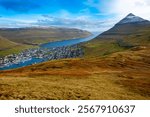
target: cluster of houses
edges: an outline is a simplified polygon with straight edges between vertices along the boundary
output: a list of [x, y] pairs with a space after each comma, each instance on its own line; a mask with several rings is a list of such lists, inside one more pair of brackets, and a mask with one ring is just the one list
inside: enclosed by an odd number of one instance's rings
[[83, 54], [83, 50], [77, 45], [73, 45], [71, 46], [60, 47], [50, 48], [40, 48], [30, 49], [23, 51], [18, 54], [13, 54], [3, 57], [0, 58], [0, 68], [6, 67], [14, 64], [18, 64], [22, 62], [28, 61], [34, 58], [41, 59], [44, 61], [59, 59], [67, 58], [71, 58], [82, 57], [84, 53]]

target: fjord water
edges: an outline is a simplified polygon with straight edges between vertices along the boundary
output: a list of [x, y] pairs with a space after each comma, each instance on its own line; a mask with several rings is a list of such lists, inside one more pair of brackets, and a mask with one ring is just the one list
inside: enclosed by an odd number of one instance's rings
[[[58, 47], [69, 46], [77, 44], [88, 41], [94, 39], [97, 35], [98, 37], [99, 33], [94, 33], [88, 37], [84, 38], [79, 38], [67, 40], [59, 41], [55, 42], [51, 42], [44, 44], [40, 45], [41, 48], [54, 48]], [[41, 58], [40, 59], [38, 58], [31, 58], [31, 59], [27, 61], [23, 61], [17, 64], [12, 64], [12, 65], [1, 68], [0, 69], [1, 70], [5, 70], [18, 68], [27, 66], [39, 63], [46, 61], [45, 60]]]
[[79, 38], [67, 40], [59, 41], [55, 42], [51, 42], [44, 44], [43, 43], [40, 47], [44, 48], [48, 48], [59, 47], [68, 46], [81, 43], [81, 42], [85, 42], [91, 40], [100, 34], [98, 33], [94, 32], [96, 33], [94, 33], [88, 37], [84, 38]]

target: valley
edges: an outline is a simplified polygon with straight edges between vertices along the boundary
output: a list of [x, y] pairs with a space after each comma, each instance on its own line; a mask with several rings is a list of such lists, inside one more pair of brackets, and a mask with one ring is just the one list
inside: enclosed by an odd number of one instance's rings
[[35, 64], [40, 63], [46, 61], [60, 59], [67, 58], [71, 58], [82, 57], [84, 53], [82, 48], [78, 45], [79, 43], [88, 41], [96, 37], [99, 33], [94, 33], [89, 36], [84, 38], [82, 38], [72, 39], [60, 41], [45, 43], [46, 44], [42, 44], [37, 48], [35, 48], [27, 49], [16, 54], [10, 54], [6, 56], [2, 57], [0, 57], [0, 70], [5, 70], [18, 68]]
[[0, 99], [7, 100], [5, 99], [32, 100], [72, 100], [114, 100], [149, 100], [150, 98], [150, 45], [150, 22], [132, 14], [129, 14], [122, 20], [109, 30], [99, 35], [95, 38], [91, 40], [81, 43], [78, 45], [83, 51], [84, 55], [76, 58], [64, 58], [57, 60], [45, 61], [42, 63], [15, 69], [9, 70], [0, 71]]
[[11, 54], [17, 54], [22, 51], [28, 49], [34, 48], [38, 48], [41, 44], [44, 44], [49, 42], [58, 41], [66, 40], [78, 38], [84, 38], [90, 36], [91, 34], [90, 32], [77, 29], [65, 28], [1, 28], [0, 31], [0, 51], [0, 57], [5, 56]]
[[66, 28], [55, 28], [57, 27], [51, 28], [40, 28], [36, 27], [38, 28], [1, 28], [0, 31], [0, 35], [9, 40], [14, 42], [23, 44], [32, 45], [39, 45], [41, 44], [50, 42], [55, 41], [59, 41], [68, 39], [79, 38], [86, 37], [92, 34], [87, 31], [79, 30], [80, 29]]

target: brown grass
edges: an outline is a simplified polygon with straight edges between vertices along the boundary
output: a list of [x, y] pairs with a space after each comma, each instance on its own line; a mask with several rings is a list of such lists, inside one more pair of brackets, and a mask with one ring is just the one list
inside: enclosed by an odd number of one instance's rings
[[150, 56], [149, 47], [142, 50], [119, 52], [103, 58], [98, 58], [100, 57], [87, 59], [86, 58], [80, 59], [69, 59], [53, 61], [31, 66], [9, 71], [0, 71], [0, 99], [42, 99], [46, 100], [57, 99], [91, 99], [89, 100], [96, 99], [150, 99]]

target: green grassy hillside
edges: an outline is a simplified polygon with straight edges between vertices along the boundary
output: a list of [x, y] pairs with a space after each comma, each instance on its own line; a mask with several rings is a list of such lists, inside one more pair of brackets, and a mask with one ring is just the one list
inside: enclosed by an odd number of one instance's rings
[[4, 50], [8, 48], [10, 48], [17, 45], [17, 43], [10, 41], [0, 36], [0, 50]]
[[[106, 56], [106, 55], [121, 51], [124, 51], [129, 49], [135, 46], [150, 46], [150, 27], [145, 27], [141, 28], [136, 31], [133, 32], [135, 33], [119, 36], [117, 34], [117, 39], [116, 36], [112, 35], [107, 35], [107, 39], [106, 37], [103, 37], [103, 34], [88, 42], [83, 44], [82, 45], [84, 49], [85, 53], [85, 57]], [[121, 41], [121, 45], [120, 43]]]
[[26, 49], [33, 48], [39, 47], [37, 46], [40, 44], [47, 43], [47, 42], [65, 40], [69, 39], [85, 37], [89, 36], [92, 33], [89, 33], [89, 32], [77, 29], [61, 28], [20, 28], [6, 29], [2, 28], [1, 30], [0, 28], [0, 36], [1, 34], [0, 41], [0, 57], [3, 56], [11, 54], [20, 52]]
[[33, 46], [29, 45], [21, 44], [13, 42], [7, 39], [0, 36], [0, 57], [15, 53], [19, 53], [21, 51], [25, 49], [31, 48], [35, 48]]
[[50, 42], [53, 41], [57, 41], [69, 39], [75, 38], [86, 37], [90, 35], [90, 33], [89, 32], [77, 29], [61, 28], [15, 28], [13, 29], [0, 29], [0, 35], [1, 35], [9, 40], [10, 40], [17, 43], [32, 45], [38, 45], [44, 43]]

